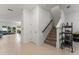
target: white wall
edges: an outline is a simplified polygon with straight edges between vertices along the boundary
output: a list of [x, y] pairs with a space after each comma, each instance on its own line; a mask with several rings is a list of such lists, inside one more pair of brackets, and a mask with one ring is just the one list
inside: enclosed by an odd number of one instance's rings
[[32, 9], [31, 18], [31, 23], [32, 35], [32, 41], [38, 45], [40, 44], [38, 43], [40, 39], [39, 38], [39, 9], [37, 5], [36, 7]]
[[31, 41], [37, 44], [39, 43], [37, 43], [38, 39], [38, 35], [39, 37], [38, 32], [39, 34], [38, 28], [39, 30], [38, 21], [39, 23], [38, 14], [39, 16], [38, 11], [38, 7], [34, 8], [32, 10], [24, 9], [23, 12], [23, 22], [22, 20], [23, 24], [23, 28], [22, 26], [23, 30], [23, 35], [22, 33], [23, 41], [26, 42], [30, 42]]
[[72, 21], [73, 25], [73, 32], [77, 32], [78, 31], [79, 33], [79, 4], [69, 4], [72, 6], [69, 8], [65, 8], [63, 5], [62, 9], [64, 10], [65, 16], [65, 24], [67, 22], [71, 23]]
[[44, 41], [48, 33], [51, 29], [52, 28], [52, 24], [50, 25], [44, 33], [42, 33], [43, 29], [45, 28], [50, 21], [51, 20], [51, 16], [49, 12], [42, 8], [38, 6], [37, 6], [31, 10], [24, 9], [23, 12], [23, 38], [25, 42], [30, 42], [31, 41], [37, 44], [38, 45], [42, 45], [40, 44], [44, 43]]
[[6, 19], [4, 20], [0, 20], [0, 26], [4, 25], [5, 27], [5, 25], [8, 26], [16, 26], [18, 24], [16, 22], [10, 21], [6, 21]]
[[65, 17], [66, 18], [65, 22], [67, 22], [71, 23], [72, 21], [73, 25], [73, 32], [79, 32], [79, 11], [78, 13], [74, 13], [70, 14]]
[[23, 24], [22, 31], [23, 29], [22, 37], [24, 42], [29, 42], [31, 39], [31, 33], [30, 29], [33, 29], [31, 28], [30, 27], [30, 11], [26, 9], [24, 9], [23, 12], [23, 22], [22, 20]]
[[44, 33], [42, 32], [51, 20], [52, 18], [50, 13], [48, 12], [50, 11], [48, 11], [43, 8], [39, 7], [39, 26], [40, 34], [39, 32], [40, 38], [40, 42], [43, 43], [44, 43], [44, 41], [46, 38], [52, 27], [52, 24], [49, 25], [49, 26]]
[[51, 9], [52, 15], [54, 18], [54, 26], [58, 26], [57, 25], [61, 16], [61, 10], [59, 6], [57, 6]]

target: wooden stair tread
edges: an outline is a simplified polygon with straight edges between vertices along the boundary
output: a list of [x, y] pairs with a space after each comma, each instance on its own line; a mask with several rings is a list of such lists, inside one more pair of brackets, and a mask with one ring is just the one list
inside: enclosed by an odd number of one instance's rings
[[54, 41], [46, 40], [45, 43], [49, 44], [56, 47], [56, 41]]
[[56, 33], [51, 33], [50, 31], [49, 35], [56, 35]]
[[47, 40], [51, 40], [52, 41], [57, 39], [55, 38], [47, 37], [46, 41]]
[[56, 35], [49, 35], [46, 37], [52, 37], [56, 38]]

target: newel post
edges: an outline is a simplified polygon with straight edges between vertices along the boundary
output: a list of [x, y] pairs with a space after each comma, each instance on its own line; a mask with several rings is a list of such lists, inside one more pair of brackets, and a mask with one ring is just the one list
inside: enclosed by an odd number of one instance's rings
[[60, 48], [60, 37], [61, 27], [56, 27], [56, 47], [59, 48]]

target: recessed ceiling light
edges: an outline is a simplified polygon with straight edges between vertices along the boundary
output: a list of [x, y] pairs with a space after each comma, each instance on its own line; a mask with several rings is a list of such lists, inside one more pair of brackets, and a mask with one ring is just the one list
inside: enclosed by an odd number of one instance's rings
[[8, 9], [10, 11], [14, 11], [12, 9]]
[[72, 6], [70, 5], [69, 5], [65, 8], [70, 8]]

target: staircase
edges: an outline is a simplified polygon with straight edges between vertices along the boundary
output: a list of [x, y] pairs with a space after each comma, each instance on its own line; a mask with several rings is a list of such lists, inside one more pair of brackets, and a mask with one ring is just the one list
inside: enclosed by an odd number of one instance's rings
[[45, 43], [53, 46], [56, 47], [56, 28], [54, 26], [49, 33], [45, 41]]

